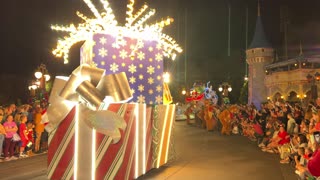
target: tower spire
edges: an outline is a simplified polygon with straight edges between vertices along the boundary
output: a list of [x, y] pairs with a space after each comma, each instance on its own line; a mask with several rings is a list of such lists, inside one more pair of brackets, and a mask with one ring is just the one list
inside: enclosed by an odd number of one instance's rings
[[259, 48], [263, 47], [264, 48], [271, 47], [271, 46], [267, 40], [265, 34], [260, 14], [260, 0], [258, 0], [258, 14], [256, 22], [256, 26], [254, 36], [251, 43], [249, 47], [249, 49], [255, 48]]
[[257, 16], [260, 16], [260, 0], [258, 0], [258, 5], [257, 12]]

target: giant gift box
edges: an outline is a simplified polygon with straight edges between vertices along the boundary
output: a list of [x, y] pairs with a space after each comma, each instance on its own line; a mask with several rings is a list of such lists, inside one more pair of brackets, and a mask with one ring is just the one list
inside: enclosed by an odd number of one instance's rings
[[[133, 96], [130, 103], [125, 103], [109, 104], [107, 111], [115, 113], [124, 120], [125, 126], [119, 126], [119, 135], [115, 137], [116, 141], [108, 133], [104, 134], [95, 130], [94, 123], [99, 124], [100, 122], [91, 123], [91, 126], [84, 120], [85, 112], [80, 109], [77, 103], [63, 116], [61, 114], [59, 121], [49, 119], [49, 123], [46, 129], [50, 132], [49, 142], [48, 163], [48, 179], [134, 179], [144, 174], [149, 170], [153, 168], [157, 168], [166, 163], [170, 158], [171, 146], [172, 148], [171, 134], [172, 126], [174, 121], [175, 109], [175, 105], [163, 105], [163, 82], [162, 78], [163, 68], [163, 58], [158, 44], [154, 41], [144, 41], [124, 37], [125, 43], [119, 48], [116, 43], [116, 39], [107, 34], [94, 34], [91, 41], [86, 41], [81, 50], [81, 64], [95, 64], [98, 68], [105, 70], [104, 74], [109, 75], [124, 72], [128, 79]], [[58, 96], [60, 90], [55, 90], [58, 92], [50, 96]], [[114, 89], [122, 90], [120, 86]], [[51, 106], [56, 106], [53, 102]]]

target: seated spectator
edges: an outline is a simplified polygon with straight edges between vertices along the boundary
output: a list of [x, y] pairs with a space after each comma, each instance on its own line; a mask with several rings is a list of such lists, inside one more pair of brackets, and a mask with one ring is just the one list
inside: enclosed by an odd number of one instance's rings
[[313, 136], [315, 140], [313, 144], [314, 152], [307, 162], [306, 168], [302, 169], [301, 170], [299, 175], [301, 179], [306, 179], [306, 177], [310, 177], [314, 178], [316, 177], [320, 177], [320, 134], [318, 133], [314, 133]]
[[312, 157], [309, 160], [307, 166], [307, 168], [311, 175], [314, 176], [319, 177], [320, 175], [320, 134], [318, 133], [314, 133], [315, 140], [314, 144], [314, 148], [315, 150]]
[[262, 128], [260, 124], [256, 121], [254, 121], [252, 125], [252, 127], [254, 131], [254, 139], [261, 139], [262, 136], [263, 138], [264, 133]]
[[299, 147], [298, 150], [298, 154], [294, 156], [295, 164], [296, 164], [295, 169], [296, 167], [295, 173], [299, 175], [305, 170], [307, 162], [307, 159], [304, 158], [305, 152], [305, 148], [301, 147]]
[[263, 138], [261, 143], [258, 146], [262, 148], [266, 146], [271, 140], [275, 131], [274, 127], [273, 126], [269, 121], [266, 126], [266, 131]]
[[304, 157], [306, 160], [308, 162], [310, 158], [311, 158], [313, 154], [313, 150], [309, 147], [307, 147], [306, 149], [305, 147], [305, 152]]
[[279, 128], [279, 133], [278, 131], [276, 138], [275, 136], [267, 146], [266, 148], [263, 148], [264, 153], [265, 152], [274, 153], [278, 153], [278, 151], [277, 149], [281, 146], [290, 142], [290, 136], [285, 130], [283, 125], [280, 125]]
[[298, 149], [301, 148], [307, 148], [308, 146], [308, 141], [305, 135], [301, 134], [295, 134], [291, 140], [290, 139], [291, 154], [287, 157], [280, 161], [280, 163], [284, 163], [282, 164], [289, 163], [291, 161], [293, 161], [295, 156], [298, 155]]

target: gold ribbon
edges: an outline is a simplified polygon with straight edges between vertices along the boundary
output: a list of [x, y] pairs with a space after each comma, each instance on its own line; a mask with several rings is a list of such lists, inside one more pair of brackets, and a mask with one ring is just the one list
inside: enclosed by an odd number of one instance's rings
[[132, 98], [131, 90], [125, 73], [123, 72], [116, 74], [105, 75], [105, 70], [99, 68], [91, 67], [88, 65], [81, 65], [75, 69], [69, 77], [65, 77], [57, 76], [54, 82], [52, 90], [49, 99], [50, 105], [47, 110], [47, 112], [49, 123], [46, 127], [46, 131], [50, 132], [54, 130], [66, 116], [75, 105], [80, 103], [79, 108], [79, 120], [85, 121], [88, 126], [95, 129], [99, 132], [111, 137], [112, 137], [114, 143], [118, 142], [121, 137], [119, 129], [126, 129], [126, 123], [121, 116], [111, 111], [106, 110], [109, 104], [115, 102], [126, 102]]

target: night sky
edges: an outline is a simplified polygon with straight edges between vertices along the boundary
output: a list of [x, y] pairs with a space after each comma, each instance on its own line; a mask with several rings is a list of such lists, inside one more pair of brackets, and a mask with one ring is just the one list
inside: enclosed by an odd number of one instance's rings
[[[146, 0], [136, 0], [137, 9], [145, 2], [151, 7], [157, 10], [156, 16], [151, 20], [155, 21], [160, 18], [170, 16], [175, 19], [174, 24], [166, 28], [166, 32], [176, 39], [186, 51], [176, 59], [179, 63], [175, 63], [170, 67], [176, 69], [183, 69], [183, 61], [187, 58], [190, 81], [197, 80], [210, 80], [215, 83], [230, 80], [241, 82], [245, 73], [246, 24], [246, 8], [248, 8], [248, 43], [250, 43], [254, 32], [257, 10], [257, 0]], [[51, 75], [69, 75], [73, 69], [79, 65], [79, 49], [81, 44], [75, 45], [71, 50], [70, 64], [64, 65], [62, 59], [55, 58], [51, 53], [52, 49], [56, 46], [57, 39], [65, 34], [55, 32], [50, 29], [51, 24], [62, 24], [67, 25], [72, 22], [76, 24], [80, 19], [74, 14], [78, 10], [88, 16], [94, 16], [82, 0], [34, 0], [29, 1], [11, 0], [1, 2], [1, 27], [0, 32], [2, 41], [1, 48], [1, 76], [13, 74], [24, 79], [32, 79], [34, 71], [40, 63], [45, 63]], [[315, 54], [320, 50], [320, 0], [261, 0], [261, 15], [267, 37], [281, 58], [283, 54], [283, 34], [280, 27], [280, 9], [288, 9], [288, 32], [289, 56], [299, 55], [299, 43], [301, 42], [305, 52]], [[109, 0], [118, 21], [124, 24], [127, 0]], [[230, 56], [228, 56], [228, 7], [231, 7], [231, 43]], [[92, 0], [98, 9], [102, 9], [99, 0]], [[176, 72], [178, 78], [182, 78], [180, 74]], [[241, 86], [241, 84], [235, 82], [235, 86]]]

